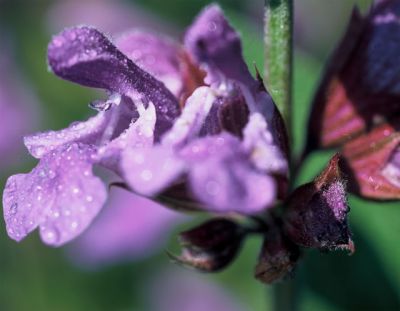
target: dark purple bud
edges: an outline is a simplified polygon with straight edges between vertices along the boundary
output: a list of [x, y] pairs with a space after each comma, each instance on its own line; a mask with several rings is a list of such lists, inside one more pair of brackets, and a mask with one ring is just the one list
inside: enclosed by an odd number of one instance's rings
[[346, 33], [331, 59], [314, 100], [312, 112], [309, 123], [308, 147], [310, 150], [319, 147], [332, 147], [340, 145], [354, 137], [367, 133], [379, 122], [389, 122], [394, 125], [393, 120], [400, 112], [400, 107], [398, 103], [400, 99], [400, 63], [398, 59], [400, 48], [400, 2], [396, 0], [385, 0], [377, 2], [368, 15], [364, 17], [355, 9]]
[[48, 47], [48, 62], [50, 67], [54, 73], [64, 79], [86, 86], [105, 89], [116, 93], [128, 95], [135, 97], [143, 97], [150, 101], [155, 105], [157, 112], [157, 122], [156, 131], [161, 133], [170, 128], [173, 122], [180, 112], [178, 101], [170, 91], [166, 88], [164, 84], [136, 65], [113, 45], [108, 38], [96, 29], [88, 27], [76, 27], [65, 30], [53, 38]]
[[264, 237], [263, 245], [260, 254], [258, 262], [255, 269], [255, 277], [260, 281], [267, 284], [271, 284], [283, 280], [292, 275], [300, 255], [300, 251], [299, 247], [289, 240], [282, 231], [281, 226], [276, 223], [269, 227]]
[[170, 255], [177, 263], [205, 272], [214, 272], [222, 269], [231, 263], [236, 256], [241, 246], [243, 237], [245, 232], [237, 223], [231, 220], [222, 218], [217, 218], [212, 220], [208, 221], [193, 229], [183, 232], [179, 235], [182, 248], [182, 254], [178, 257]]
[[339, 165], [339, 156], [337, 153], [331, 160], [322, 173], [312, 182], [301, 186], [294, 191], [289, 198], [284, 217], [284, 229], [290, 239], [295, 243], [303, 247], [316, 248], [323, 250], [345, 249], [354, 253], [354, 247], [351, 237], [351, 233], [347, 221], [347, 216], [349, 209], [347, 204], [345, 186], [340, 174]]

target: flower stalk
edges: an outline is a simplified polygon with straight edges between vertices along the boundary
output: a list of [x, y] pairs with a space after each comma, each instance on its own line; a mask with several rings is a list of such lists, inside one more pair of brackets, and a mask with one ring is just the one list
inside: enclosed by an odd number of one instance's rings
[[264, 31], [265, 53], [264, 71], [265, 75], [265, 80], [269, 91], [285, 121], [290, 134], [291, 111], [292, 77], [293, 51], [292, 47], [293, 31], [293, 0], [265, 0], [265, 27]]
[[[291, 111], [292, 89], [293, 53], [293, 0], [265, 0], [265, 14], [264, 35], [265, 51], [264, 74], [267, 87], [287, 126], [289, 137], [291, 136]], [[295, 310], [295, 295], [296, 290], [293, 281], [288, 281], [273, 286], [273, 300], [272, 302], [273, 310]]]

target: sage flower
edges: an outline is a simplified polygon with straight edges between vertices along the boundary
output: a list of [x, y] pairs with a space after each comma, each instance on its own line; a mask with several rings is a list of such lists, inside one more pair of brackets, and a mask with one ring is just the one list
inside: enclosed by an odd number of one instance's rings
[[[30, 173], [13, 175], [8, 179], [3, 196], [4, 215], [9, 236], [18, 241], [38, 227], [42, 240], [48, 245], [59, 246], [75, 238], [86, 229], [105, 203], [107, 196], [106, 184], [92, 172], [98, 166], [112, 170], [133, 192], [152, 197], [167, 197], [182, 202], [171, 189], [179, 188], [184, 197], [196, 203], [196, 208], [221, 213], [254, 214], [272, 206], [279, 195], [284, 195], [287, 181], [287, 149], [286, 134], [278, 112], [261, 82], [251, 76], [242, 58], [239, 36], [228, 23], [217, 6], [213, 5], [203, 10], [187, 32], [183, 45], [150, 34], [132, 33], [124, 35], [113, 44], [109, 38], [94, 28], [85, 26], [69, 28], [53, 38], [48, 47], [48, 67], [59, 77], [85, 86], [104, 89], [109, 95], [107, 100], [95, 100], [89, 105], [99, 112], [86, 121], [73, 123], [65, 129], [26, 136], [24, 141], [29, 153], [40, 161]], [[144, 54], [136, 52], [144, 47]]]

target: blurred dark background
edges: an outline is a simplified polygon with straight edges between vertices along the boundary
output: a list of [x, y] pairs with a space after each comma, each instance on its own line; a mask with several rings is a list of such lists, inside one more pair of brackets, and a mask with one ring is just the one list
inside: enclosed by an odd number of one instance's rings
[[[8, 238], [2, 220], [0, 228], [0, 310], [13, 311], [37, 310], [46, 311], [114, 310], [195, 311], [207, 310], [204, 299], [214, 303], [208, 306], [208, 310], [233, 310], [264, 311], [270, 308], [271, 290], [253, 279], [253, 271], [261, 241], [257, 237], [247, 242], [238, 260], [224, 272], [213, 275], [201, 275], [175, 268], [169, 261], [163, 249], [175, 248], [174, 235], [183, 228], [188, 228], [190, 222], [182, 223], [174, 227], [167, 243], [147, 256], [132, 256], [97, 266], [84, 265], [73, 259], [77, 251], [74, 247], [50, 248], [41, 243], [36, 232], [18, 244]], [[168, 34], [179, 40], [187, 26], [199, 10], [210, 1], [200, 0], [141, 0], [135, 1], [75, 0], [42, 1], [0, 0], [0, 149], [1, 153], [0, 180], [2, 189], [9, 174], [29, 171], [35, 163], [23, 149], [22, 135], [39, 130], [60, 129], [75, 120], [83, 120], [90, 112], [86, 104], [103, 94], [63, 81], [48, 72], [46, 61], [46, 48], [51, 36], [65, 27], [77, 24], [92, 24], [111, 35], [132, 27], [138, 27]], [[357, 252], [350, 257], [343, 253], [321, 254], [316, 251], [306, 251], [294, 281], [299, 289], [299, 310], [400, 310], [400, 203], [377, 204], [350, 197], [351, 212], [350, 217]], [[371, 1], [336, 0], [332, 1], [308, 0], [295, 0], [295, 15], [294, 134], [295, 152], [300, 152], [304, 141], [308, 108], [325, 61], [343, 32], [354, 4], [358, 3], [363, 11], [367, 11]], [[252, 69], [254, 61], [259, 69], [263, 67], [262, 18], [263, 0], [223, 0], [218, 2], [225, 10], [231, 22], [242, 34], [245, 58]], [[320, 152], [311, 155], [302, 170], [298, 183], [309, 181], [321, 168], [332, 152]], [[149, 234], [144, 227], [142, 235]]]

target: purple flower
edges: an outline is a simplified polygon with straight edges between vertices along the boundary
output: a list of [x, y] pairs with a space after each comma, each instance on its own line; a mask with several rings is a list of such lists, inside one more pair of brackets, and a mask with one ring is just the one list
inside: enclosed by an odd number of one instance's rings
[[[210, 6], [203, 11], [186, 33], [184, 47], [165, 39], [161, 39], [153, 35], [133, 34], [123, 36], [117, 42], [117, 47], [103, 34], [91, 27], [78, 27], [67, 29], [53, 38], [48, 48], [48, 62], [52, 71], [61, 78], [86, 86], [105, 89], [109, 94], [108, 100], [91, 102], [91, 107], [98, 110], [98, 114], [86, 121], [75, 123], [61, 131], [41, 133], [25, 138], [25, 144], [31, 154], [39, 160], [39, 164], [29, 173], [10, 176], [3, 195], [4, 212], [8, 234], [18, 242], [38, 226], [44, 243], [56, 246], [64, 244], [77, 236], [88, 226], [104, 204], [107, 195], [104, 183], [92, 173], [93, 165], [106, 167], [124, 179], [132, 190], [145, 196], [172, 195], [170, 189], [180, 184], [186, 196], [199, 203], [199, 208], [216, 212], [234, 212], [249, 214], [260, 212], [274, 203], [278, 193], [282, 195], [287, 174], [286, 144], [279, 114], [261, 82], [252, 78], [242, 58], [239, 36], [228, 23], [217, 6]], [[193, 84], [202, 69], [207, 75], [200, 85]], [[142, 55], [152, 56], [150, 61]]]
[[148, 199], [141, 197], [119, 188], [114, 188], [110, 193], [110, 198], [103, 210], [88, 229], [77, 239], [71, 245], [70, 252], [72, 260], [77, 263], [86, 267], [91, 267], [108, 264], [125, 259], [138, 259], [148, 256], [156, 251], [165, 242], [168, 232], [172, 226], [185, 218], [176, 212], [164, 208]]

